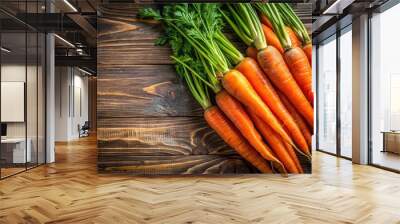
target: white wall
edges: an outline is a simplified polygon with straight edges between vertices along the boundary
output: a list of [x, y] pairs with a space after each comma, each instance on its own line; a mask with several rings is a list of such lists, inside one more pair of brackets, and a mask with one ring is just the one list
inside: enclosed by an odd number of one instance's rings
[[[38, 152], [39, 163], [44, 163], [44, 133], [45, 135], [44, 126], [45, 124], [43, 112], [44, 108], [44, 88], [42, 68], [30, 65], [26, 67], [25, 64], [10, 63], [1, 65], [1, 82], [22, 82], [26, 83], [26, 109], [24, 106], [21, 110], [26, 110], [27, 120], [23, 122], [7, 122], [7, 138], [25, 138], [25, 134], [29, 140], [30, 146], [32, 153], [32, 161], [36, 163], [37, 153]], [[1, 110], [7, 110], [11, 108], [1, 108]], [[1, 97], [7, 97], [6, 95]]]
[[[30, 109], [27, 114], [28, 122], [31, 122], [28, 124], [28, 128], [36, 125], [37, 116], [36, 113], [31, 113], [32, 109], [36, 111], [37, 102], [36, 101], [36, 80], [33, 80], [30, 74], [36, 74], [36, 67], [28, 65], [27, 69], [29, 82], [29, 87], [35, 86], [35, 88], [27, 88], [27, 97], [28, 97], [27, 101], [27, 105]], [[4, 82], [12, 82], [10, 81], [25, 82], [26, 84], [26, 69], [25, 65], [13, 64], [5, 64], [1, 66], [1, 81]], [[12, 122], [7, 124], [7, 137], [25, 137], [25, 122]], [[6, 110], [8, 108], [1, 108], [2, 110]], [[28, 137], [30, 133], [28, 129]]]
[[56, 67], [56, 72], [55, 111], [55, 141], [70, 141], [79, 138], [78, 125], [83, 125], [85, 121], [88, 121], [88, 78], [81, 72], [78, 69], [70, 67]]

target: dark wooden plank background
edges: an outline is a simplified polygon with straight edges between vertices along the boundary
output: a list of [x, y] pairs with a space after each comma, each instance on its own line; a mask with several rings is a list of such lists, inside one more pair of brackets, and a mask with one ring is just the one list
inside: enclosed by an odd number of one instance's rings
[[[161, 27], [157, 22], [141, 21], [136, 18], [136, 14], [140, 8], [148, 5], [129, 3], [118, 4], [114, 3], [100, 6], [98, 21], [98, 91], [97, 95], [98, 149], [98, 167], [100, 172], [121, 172], [139, 175], [174, 174], [198, 174], [253, 173], [257, 172], [252, 166], [242, 159], [219, 138], [206, 124], [202, 116], [202, 110], [191, 97], [182, 81], [177, 77], [170, 59], [170, 50], [168, 46], [162, 47], [154, 46], [154, 42], [161, 34]], [[311, 24], [311, 4], [300, 4], [295, 8], [307, 24]], [[310, 172], [310, 166], [305, 168]]]

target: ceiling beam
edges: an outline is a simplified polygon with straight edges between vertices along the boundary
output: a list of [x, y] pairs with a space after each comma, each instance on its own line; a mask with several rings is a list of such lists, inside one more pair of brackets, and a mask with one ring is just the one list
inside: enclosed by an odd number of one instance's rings
[[70, 66], [83, 67], [87, 67], [96, 72], [97, 62], [96, 58], [89, 56], [55, 56], [55, 65], [58, 66]]
[[90, 24], [86, 18], [79, 14], [68, 14], [67, 16], [72, 20], [79, 26], [92, 38], [96, 38], [97, 34], [97, 30]]

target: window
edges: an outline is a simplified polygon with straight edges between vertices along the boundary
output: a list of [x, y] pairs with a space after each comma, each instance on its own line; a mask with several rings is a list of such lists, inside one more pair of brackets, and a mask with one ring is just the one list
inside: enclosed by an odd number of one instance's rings
[[336, 78], [337, 74], [336, 67], [336, 37], [335, 35], [320, 44], [318, 48], [318, 56], [317, 60], [318, 66], [318, 122], [318, 149], [324, 151], [332, 153], [336, 153], [336, 94]]
[[[0, 179], [10, 176], [45, 163], [45, 60], [46, 56], [45, 47], [46, 41], [45, 34], [17, 20], [8, 14], [0, 11], [0, 82], [1, 98], [0, 113], [1, 133], [0, 156]], [[25, 1], [0, 1], [0, 6], [8, 6], [21, 16], [25, 13], [44, 13], [41, 7], [46, 2], [34, 0], [29, 2]]]
[[340, 154], [345, 157], [352, 158], [352, 38], [351, 25], [341, 31], [340, 42], [340, 145]]
[[393, 29], [400, 20], [400, 5], [397, 5], [381, 13], [373, 15], [371, 19], [371, 79], [370, 116], [371, 126], [370, 133], [372, 144], [370, 159], [373, 164], [386, 167], [391, 169], [400, 170], [400, 102], [399, 98], [400, 92], [400, 70], [398, 54], [400, 47], [397, 43], [400, 38], [400, 34], [397, 29]]

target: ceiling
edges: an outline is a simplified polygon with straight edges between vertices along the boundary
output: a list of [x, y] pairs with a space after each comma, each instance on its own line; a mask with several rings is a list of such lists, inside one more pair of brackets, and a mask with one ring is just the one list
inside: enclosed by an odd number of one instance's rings
[[351, 23], [353, 17], [357, 17], [361, 14], [373, 10], [378, 7], [387, 2], [389, 0], [310, 0], [313, 4], [313, 14], [312, 18], [313, 22], [312, 33], [314, 42], [318, 42], [322, 37], [322, 40], [325, 36], [329, 36], [331, 32], [336, 32], [336, 29], [340, 29], [347, 24]]
[[[0, 24], [2, 32], [2, 46], [12, 50], [10, 53], [2, 52], [4, 61], [6, 57], [10, 61], [14, 61], [23, 60], [26, 55], [28, 59], [36, 55], [37, 47], [31, 39], [39, 33], [48, 32], [56, 33], [60, 38], [55, 38], [55, 42], [56, 64], [81, 66], [91, 71], [96, 71], [96, 40], [97, 24], [96, 9], [100, 1], [96, 0], [47, 0], [47, 5], [45, 0], [0, 0]], [[79, 64], [80, 60], [85, 63]], [[35, 33], [33, 36], [29, 32]]]

